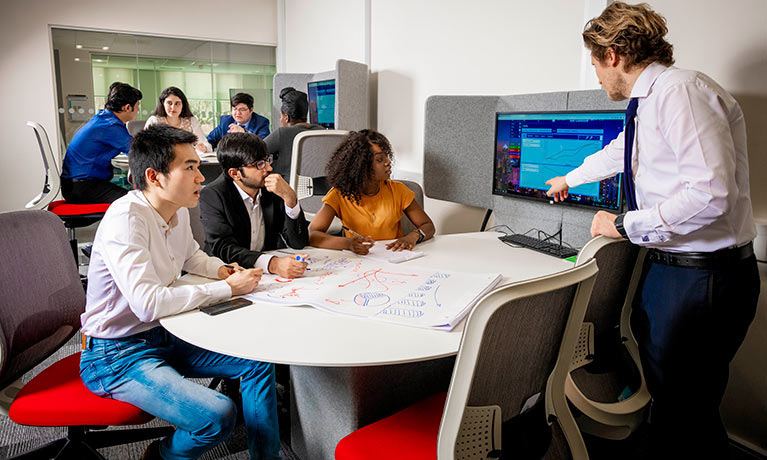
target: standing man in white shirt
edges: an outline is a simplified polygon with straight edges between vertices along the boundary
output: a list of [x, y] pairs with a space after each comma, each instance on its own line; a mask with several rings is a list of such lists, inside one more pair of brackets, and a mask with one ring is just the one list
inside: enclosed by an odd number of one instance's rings
[[618, 216], [600, 210], [593, 219], [590, 234], [629, 239], [632, 243], [651, 248], [632, 318], [632, 327], [639, 344], [643, 368], [653, 401], [650, 433], [652, 458], [727, 458], [728, 439], [718, 411], [728, 380], [728, 365], [742, 342], [755, 313], [761, 283], [751, 243], [756, 234], [750, 199], [745, 121], [737, 101], [709, 77], [701, 73], [673, 67], [673, 46], [664, 39], [667, 29], [665, 19], [644, 4], [633, 5], [617, 2], [610, 4], [600, 16], [589, 21], [583, 33], [584, 44], [590, 49], [595, 71], [610, 100], [630, 99], [625, 131], [602, 150], [586, 158], [583, 164], [563, 177], [550, 178], [548, 195], [558, 200], [566, 198], [569, 188], [624, 172], [628, 212]]
[[[136, 189], [112, 204], [100, 224], [96, 234], [89, 267], [86, 311], [82, 316], [82, 332], [88, 336], [81, 360], [81, 374], [84, 384], [95, 394], [127, 402], [177, 426], [174, 434], [150, 445], [142, 458], [195, 459], [227, 438], [235, 426], [237, 408], [226, 396], [185, 379], [189, 377], [224, 377], [241, 379], [244, 421], [247, 429], [249, 450], [252, 459], [278, 459], [280, 447], [277, 419], [273, 365], [210, 352], [180, 340], [160, 326], [158, 319], [253, 291], [261, 278], [262, 269], [226, 268], [224, 262], [201, 251], [192, 236], [187, 208], [196, 206], [204, 177], [199, 171], [199, 158], [193, 147], [197, 137], [189, 132], [163, 125], [154, 125], [136, 135], [131, 145], [129, 159]], [[183, 271], [220, 280], [200, 285], [173, 286]]]

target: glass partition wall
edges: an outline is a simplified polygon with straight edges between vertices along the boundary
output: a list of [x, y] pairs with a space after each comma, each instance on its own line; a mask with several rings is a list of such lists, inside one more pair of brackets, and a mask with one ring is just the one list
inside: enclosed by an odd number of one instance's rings
[[221, 115], [230, 113], [229, 98], [237, 92], [247, 92], [254, 97], [254, 111], [271, 120], [273, 77], [276, 71], [275, 47], [117, 33], [56, 28], [51, 28], [57, 88], [61, 150], [62, 154], [75, 133], [93, 114], [104, 106], [109, 86], [116, 81], [124, 82], [140, 89], [143, 94], [139, 119], [146, 119], [154, 109], [160, 92], [168, 86], [178, 86], [187, 96], [192, 112], [200, 121], [203, 130], [206, 134], [216, 126]]

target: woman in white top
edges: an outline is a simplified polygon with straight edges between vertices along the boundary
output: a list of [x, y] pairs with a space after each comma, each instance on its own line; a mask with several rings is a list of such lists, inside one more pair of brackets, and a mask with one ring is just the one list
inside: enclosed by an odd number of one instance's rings
[[185, 130], [191, 132], [197, 136], [197, 142], [194, 147], [199, 154], [209, 153], [213, 151], [212, 147], [208, 141], [200, 126], [198, 119], [192, 114], [186, 97], [182, 91], [176, 87], [168, 87], [160, 94], [157, 106], [150, 117], [146, 122], [145, 127], [160, 123]]

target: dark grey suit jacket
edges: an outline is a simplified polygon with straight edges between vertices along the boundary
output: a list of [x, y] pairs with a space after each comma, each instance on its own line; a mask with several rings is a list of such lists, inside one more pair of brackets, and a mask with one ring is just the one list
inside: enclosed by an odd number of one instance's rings
[[[253, 267], [262, 252], [249, 250], [251, 232], [250, 221], [245, 205], [233, 181], [223, 174], [202, 189], [200, 200], [200, 209], [202, 221], [205, 231], [205, 240], [204, 251], [210, 255], [220, 258], [225, 262], [236, 262], [245, 267]], [[278, 196], [262, 188], [260, 196], [260, 200], [266, 231], [263, 251], [285, 248], [285, 241], [292, 249], [300, 249], [308, 245], [308, 224], [302, 210], [295, 221], [286, 215], [284, 201]]]

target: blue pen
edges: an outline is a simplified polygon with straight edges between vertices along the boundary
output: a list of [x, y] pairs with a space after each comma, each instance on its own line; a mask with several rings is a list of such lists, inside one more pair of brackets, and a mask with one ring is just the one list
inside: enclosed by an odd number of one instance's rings
[[[308, 263], [308, 259], [302, 257], [298, 255], [297, 254], [295, 258], [297, 261], [304, 262]], [[308, 267], [306, 267], [306, 270], [310, 270], [310, 268]]]

